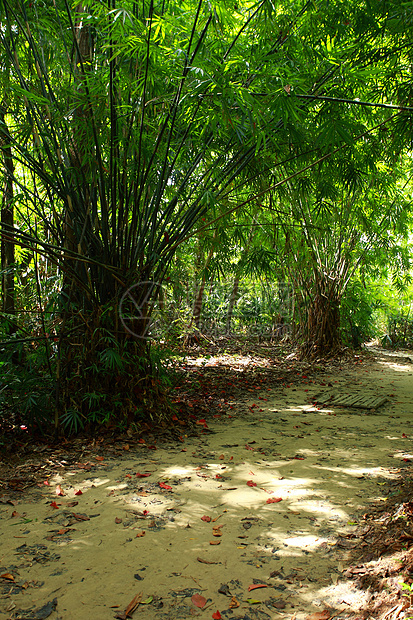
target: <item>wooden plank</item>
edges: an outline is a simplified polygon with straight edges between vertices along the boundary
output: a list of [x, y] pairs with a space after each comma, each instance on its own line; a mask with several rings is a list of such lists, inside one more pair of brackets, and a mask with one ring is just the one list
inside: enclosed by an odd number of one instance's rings
[[326, 395], [322, 398], [318, 397], [317, 401], [322, 404], [326, 405], [359, 408], [374, 409], [383, 405], [388, 399], [384, 397], [372, 395], [352, 394], [337, 394], [331, 393]]

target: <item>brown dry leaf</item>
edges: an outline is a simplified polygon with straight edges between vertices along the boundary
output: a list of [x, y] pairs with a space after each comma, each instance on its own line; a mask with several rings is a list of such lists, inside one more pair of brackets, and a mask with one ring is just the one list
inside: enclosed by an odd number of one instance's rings
[[212, 545], [217, 545], [221, 544], [221, 540], [212, 540], [214, 541], [210, 541], [209, 544]]
[[224, 460], [225, 458], [224, 454], [222, 454], [219, 456], [219, 460]]
[[232, 596], [231, 602], [229, 604], [229, 608], [231, 609], [236, 608], [240, 606], [240, 604], [237, 600], [235, 596]]
[[63, 535], [72, 530], [70, 529], [72, 528], [63, 528], [58, 531], [57, 531], [55, 535]]
[[103, 461], [104, 459], [104, 457], [102, 456], [97, 456], [94, 458], [98, 461]]
[[11, 515], [12, 518], [19, 518], [21, 516], [19, 512], [15, 511], [13, 511]]
[[205, 515], [201, 517], [201, 520], [205, 522], [209, 522], [211, 521], [211, 517], [206, 515]]
[[311, 614], [304, 619], [306, 620], [328, 620], [331, 616], [331, 612], [327, 609], [326, 609], [321, 612], [316, 612]]
[[78, 521], [86, 521], [91, 519], [86, 515], [82, 514], [71, 513], [74, 518]]
[[5, 579], [10, 581], [14, 581], [15, 580], [14, 576], [10, 573], [4, 573], [0, 575], [0, 578]]
[[201, 563], [208, 564], [219, 564], [220, 562], [213, 561], [209, 561], [201, 558], [199, 557], [197, 557], [197, 561]]
[[146, 532], [144, 531], [142, 531], [138, 533], [137, 532], [136, 537], [141, 537], [145, 536]]
[[[216, 522], [219, 518], [223, 516], [223, 513], [221, 514], [215, 518], [211, 520], [213, 521], [211, 522]], [[223, 524], [219, 526], [220, 527], [224, 526], [223, 525]]]
[[68, 508], [69, 507], [74, 507], [80, 503], [77, 501], [71, 501], [66, 504]]
[[219, 524], [221, 525], [217, 525], [213, 526], [213, 533], [212, 531], [213, 536], [217, 537], [221, 537], [222, 535], [221, 528], [222, 528], [224, 524]]
[[120, 620], [127, 620], [138, 607], [142, 599], [142, 592], [141, 592], [136, 595], [128, 605], [126, 608], [124, 612], [120, 612], [114, 617]]
[[118, 524], [122, 523], [122, 518], [115, 517], [117, 518], [115, 518], [115, 523]]

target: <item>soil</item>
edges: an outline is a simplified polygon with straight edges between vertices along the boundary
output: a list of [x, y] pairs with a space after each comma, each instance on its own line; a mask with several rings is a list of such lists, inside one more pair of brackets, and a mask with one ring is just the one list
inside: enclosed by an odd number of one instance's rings
[[[21, 443], [18, 449], [4, 453], [0, 466], [0, 617], [11, 620], [81, 620], [143, 617], [147, 620], [199, 618], [258, 620], [400, 619], [413, 617], [409, 591], [413, 576], [413, 501], [412, 356], [407, 352], [391, 353], [376, 349], [328, 363], [307, 364], [298, 362], [293, 355], [276, 357], [271, 349], [188, 357], [181, 369], [181, 382], [174, 391], [178, 409], [173, 430], [155, 436], [131, 434], [120, 439], [97, 438], [91, 442], [81, 438], [58, 445]], [[339, 405], [348, 395], [360, 397], [356, 407]]]

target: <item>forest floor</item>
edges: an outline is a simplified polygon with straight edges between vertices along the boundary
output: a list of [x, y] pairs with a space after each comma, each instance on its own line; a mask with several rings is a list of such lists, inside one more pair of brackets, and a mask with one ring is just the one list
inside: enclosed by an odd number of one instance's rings
[[[26, 444], [1, 456], [0, 471], [0, 617], [11, 620], [98, 620], [132, 618], [180, 620], [190, 618], [244, 620], [339, 620], [376, 618], [383, 620], [413, 619], [409, 586], [413, 577], [413, 417], [413, 364], [408, 352], [391, 353], [377, 349], [324, 364], [304, 364], [269, 347], [226, 353], [210, 352], [206, 358], [195, 351], [187, 356], [175, 394], [179, 409], [173, 433], [88, 440], [80, 438], [60, 445]], [[342, 405], [350, 395], [357, 406]]]

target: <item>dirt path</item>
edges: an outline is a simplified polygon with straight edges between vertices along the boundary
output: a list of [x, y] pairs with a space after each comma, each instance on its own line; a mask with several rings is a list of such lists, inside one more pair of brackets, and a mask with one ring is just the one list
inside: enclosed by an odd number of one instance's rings
[[[0, 561], [1, 589], [0, 616], [8, 619], [103, 620], [119, 617], [135, 596], [142, 593], [141, 603], [131, 617], [148, 620], [183, 619], [195, 617], [255, 620], [287, 618], [325, 620], [329, 617], [349, 618], [362, 604], [364, 593], [344, 578], [347, 546], [363, 512], [380, 497], [388, 479], [395, 477], [398, 467], [407, 467], [412, 454], [412, 364], [399, 356], [379, 356], [375, 362], [360, 362], [335, 373], [318, 374], [316, 381], [298, 372], [294, 381], [272, 389], [260, 384], [245, 402], [230, 402], [223, 417], [200, 421], [201, 435], [178, 444], [158, 445], [156, 451], [145, 443], [102, 459], [99, 450], [87, 462], [61, 463], [60, 473], [17, 495], [12, 493], [0, 496]], [[311, 398], [355, 394], [388, 397], [388, 401], [376, 410], [312, 405]]]

